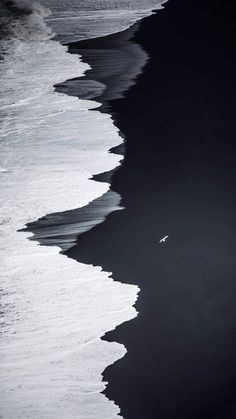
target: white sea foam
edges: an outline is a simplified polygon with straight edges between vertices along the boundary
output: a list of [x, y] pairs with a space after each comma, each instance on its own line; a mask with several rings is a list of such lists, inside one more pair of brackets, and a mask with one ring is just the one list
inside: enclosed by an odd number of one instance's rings
[[0, 68], [2, 84], [1, 105], [3, 120], [1, 126], [1, 246], [2, 328], [3, 336], [1, 342], [1, 406], [0, 415], [4, 418], [91, 418], [102, 419], [115, 417], [119, 409], [99, 392], [105, 387], [101, 380], [101, 374], [105, 367], [125, 354], [125, 349], [119, 344], [102, 342], [99, 337], [122, 322], [135, 316], [134, 304], [138, 288], [113, 282], [109, 274], [98, 268], [77, 263], [59, 254], [59, 248], [41, 247], [27, 239], [29, 234], [18, 232], [25, 224], [50, 212], [66, 210], [81, 207], [109, 190], [109, 184], [94, 181], [89, 178], [94, 174], [109, 170], [118, 165], [121, 157], [107, 151], [122, 141], [109, 115], [89, 110], [99, 106], [96, 102], [80, 100], [53, 92], [52, 85], [68, 78], [82, 75], [88, 66], [80, 62], [76, 56], [67, 55], [65, 47], [53, 41], [29, 42], [10, 40], [8, 47], [8, 53]]
[[72, 42], [84, 39], [92, 38], [122, 31], [126, 29], [142, 18], [151, 14], [153, 10], [160, 9], [167, 0], [88, 0], [61, 0], [59, 3], [58, 0], [41, 0], [41, 3], [50, 8], [52, 12], [47, 21], [50, 26], [57, 35], [61, 42]]
[[[0, 64], [1, 88], [1, 137], [0, 148], [1, 170], [0, 213], [1, 313], [2, 335], [0, 347], [1, 363], [0, 397], [1, 401], [0, 416], [5, 419], [27, 418], [108, 419], [118, 417], [119, 408], [100, 393], [105, 385], [101, 375], [104, 369], [125, 354], [125, 348], [117, 343], [109, 343], [99, 339], [105, 332], [136, 316], [134, 306], [139, 288], [112, 281], [111, 273], [103, 272], [101, 268], [78, 263], [60, 254], [58, 247], [45, 247], [29, 240], [29, 233], [19, 232], [26, 224], [46, 214], [82, 207], [108, 191], [110, 184], [92, 181], [92, 175], [110, 170], [120, 164], [121, 156], [109, 153], [109, 149], [121, 143], [121, 138], [109, 115], [99, 112], [99, 104], [93, 101], [85, 101], [54, 92], [53, 85], [74, 77], [82, 76], [88, 68], [79, 58], [68, 54], [66, 48], [50, 38], [54, 35], [45, 25], [43, 18], [49, 13], [40, 6], [31, 6], [31, 1], [15, 0], [17, 7], [30, 12], [14, 18], [8, 26], [8, 39], [0, 42], [6, 58]], [[132, 12], [125, 21], [127, 13], [120, 12], [114, 27], [114, 11], [107, 11], [99, 29], [96, 22], [99, 10], [93, 12], [85, 7], [82, 28], [90, 24], [90, 33], [81, 31], [80, 37], [90, 37], [120, 30], [145, 14], [145, 10]], [[53, 19], [65, 18], [53, 7], [51, 22], [54, 31], [58, 26], [53, 24]], [[69, 18], [78, 20], [78, 15], [73, 14], [76, 1], [67, 12]], [[53, 6], [52, 2], [45, 0], [46, 6]], [[66, 34], [64, 40], [72, 38]], [[72, 37], [77, 38], [78, 31]], [[62, 6], [60, 12], [65, 13]], [[75, 26], [73, 21], [71, 32]], [[67, 31], [68, 25], [63, 30]]]

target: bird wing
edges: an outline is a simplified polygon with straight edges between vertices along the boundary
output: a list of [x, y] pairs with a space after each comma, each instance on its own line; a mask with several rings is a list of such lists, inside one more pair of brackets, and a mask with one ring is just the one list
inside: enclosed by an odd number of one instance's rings
[[169, 236], [168, 235], [166, 236], [161, 239], [160, 239], [159, 243], [165, 242], [166, 240]]

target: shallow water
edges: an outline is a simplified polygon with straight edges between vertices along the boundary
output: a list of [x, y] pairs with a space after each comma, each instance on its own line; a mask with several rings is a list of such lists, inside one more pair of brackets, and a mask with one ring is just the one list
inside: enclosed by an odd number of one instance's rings
[[[92, 180], [93, 175], [112, 170], [120, 164], [122, 156], [108, 151], [123, 141], [109, 114], [101, 113], [97, 102], [75, 98], [54, 91], [54, 85], [84, 75], [89, 66], [77, 56], [68, 54], [67, 49], [54, 39], [54, 34], [45, 23], [45, 17], [54, 32], [58, 30], [57, 38], [64, 42], [108, 33], [124, 29], [138, 19], [150, 13], [150, 7], [135, 10], [123, 11], [106, 10], [105, 19], [97, 26], [97, 17], [101, 10], [85, 9], [79, 22], [80, 28], [78, 33], [78, 18], [73, 7], [68, 11], [68, 4], [56, 8], [52, 2], [42, 2], [51, 9], [52, 15], [45, 9], [28, 1], [16, 1], [13, 11], [6, 0], [1, 9], [2, 34], [0, 44], [3, 60], [0, 67], [1, 79], [1, 141], [0, 146], [1, 168], [0, 216], [1, 230], [0, 256], [1, 260], [1, 312], [2, 336], [0, 348], [1, 356], [1, 418], [53, 418], [57, 417], [109, 419], [118, 415], [120, 409], [100, 393], [105, 387], [101, 374], [106, 367], [125, 354], [125, 349], [121, 344], [104, 342], [99, 338], [107, 331], [136, 316], [134, 307], [139, 287], [113, 282], [110, 272], [103, 272], [102, 268], [75, 262], [60, 254], [60, 239], [55, 247], [39, 246], [36, 241], [28, 240], [32, 234], [20, 231], [25, 225], [53, 212], [58, 213], [82, 207], [109, 192], [109, 183]], [[113, 209], [119, 209], [119, 197], [112, 195]], [[69, 21], [72, 35], [64, 32]], [[59, 20], [64, 33], [57, 29]], [[103, 209], [102, 219], [108, 213]]]

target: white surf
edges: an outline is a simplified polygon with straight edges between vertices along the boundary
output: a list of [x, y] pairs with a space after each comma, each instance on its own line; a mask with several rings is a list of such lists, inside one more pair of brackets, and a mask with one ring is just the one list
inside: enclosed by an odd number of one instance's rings
[[[121, 156], [109, 153], [109, 149], [121, 143], [122, 139], [110, 116], [99, 112], [99, 104], [93, 101], [82, 100], [54, 92], [53, 86], [67, 79], [83, 75], [89, 67], [78, 57], [68, 54], [66, 48], [53, 38], [53, 33], [45, 23], [45, 18], [62, 41], [92, 37], [121, 30], [151, 11], [153, 2], [146, 8], [115, 13], [116, 8], [106, 12], [100, 24], [96, 24], [100, 10], [92, 10], [94, 2], [86, 6], [86, 2], [70, 6], [51, 0], [43, 1], [44, 5], [52, 9], [51, 18], [46, 9], [27, 0], [16, 0], [14, 5], [24, 13], [9, 18], [6, 35], [0, 42], [3, 59], [0, 66], [1, 88], [0, 197], [1, 203], [0, 222], [1, 226], [0, 247], [1, 269], [1, 311], [2, 335], [0, 347], [1, 363], [0, 396], [1, 401], [0, 416], [5, 419], [24, 418], [110, 419], [119, 415], [119, 407], [100, 393], [106, 385], [102, 380], [102, 373], [107, 366], [124, 356], [126, 349], [118, 343], [109, 343], [100, 339], [103, 334], [137, 315], [134, 305], [138, 292], [138, 287], [114, 282], [110, 273], [102, 271], [102, 267], [95, 267], [76, 262], [62, 255], [58, 247], [39, 246], [36, 242], [28, 240], [30, 235], [19, 231], [27, 224], [47, 214], [82, 207], [106, 192], [111, 185], [91, 180], [92, 176], [112, 169], [120, 164]], [[63, 31], [59, 30], [59, 20], [63, 21]]]

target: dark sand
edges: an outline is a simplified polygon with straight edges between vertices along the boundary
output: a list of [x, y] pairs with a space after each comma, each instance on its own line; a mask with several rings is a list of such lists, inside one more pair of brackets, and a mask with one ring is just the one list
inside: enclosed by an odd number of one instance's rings
[[[119, 405], [125, 419], [236, 419], [236, 246], [235, 221], [236, 197], [235, 189], [236, 179], [236, 129], [235, 114], [236, 108], [235, 35], [236, 1], [170, 0], [162, 11], [142, 22], [135, 38], [150, 56], [150, 60], [135, 86], [122, 98], [109, 103], [117, 125], [126, 136], [126, 153], [123, 165], [113, 176], [112, 189], [120, 194], [125, 210], [111, 213], [106, 221], [79, 237], [77, 246], [69, 251], [68, 255], [83, 262], [102, 266], [105, 270], [112, 271], [114, 279], [121, 282], [138, 284], [141, 290], [137, 305], [139, 317], [120, 326], [114, 331], [106, 334], [105, 339], [123, 343], [128, 351], [127, 355], [104, 372], [104, 379], [109, 382], [105, 394]], [[159, 238], [167, 234], [171, 235], [165, 244], [158, 245]]]
[[[134, 84], [137, 77], [141, 72], [148, 58], [146, 54], [139, 44], [131, 41], [139, 26], [138, 22], [130, 28], [118, 34], [93, 39], [92, 41], [85, 41], [69, 44], [69, 53], [82, 55], [83, 60], [91, 65], [91, 69], [86, 72], [86, 77], [81, 77], [66, 81], [55, 86], [56, 91], [73, 96], [77, 96], [83, 99], [94, 99], [99, 101], [99, 111], [110, 111], [110, 101], [115, 99], [122, 98], [127, 90]], [[35, 222], [29, 223], [24, 231], [29, 231], [33, 233], [31, 240], [39, 241], [41, 245], [58, 246], [64, 251], [74, 245], [77, 241], [78, 236], [82, 234], [104, 220], [109, 213], [121, 209], [119, 205], [120, 201], [120, 195], [116, 192], [109, 190], [109, 191], [85, 207], [59, 213], [48, 214]], [[103, 182], [110, 182], [113, 175], [117, 168], [113, 170], [93, 177]], [[123, 156], [125, 151], [125, 146], [123, 141], [119, 146], [114, 148], [115, 153]]]
[[85, 62], [90, 64], [91, 69], [86, 72], [86, 77], [82, 77], [71, 80], [68, 80], [64, 83], [57, 85], [57, 90], [60, 92], [86, 99], [94, 99], [103, 104], [102, 110], [108, 110], [110, 100], [118, 99], [123, 97], [125, 92], [135, 83], [136, 78], [141, 72], [148, 59], [148, 56], [139, 44], [131, 41], [139, 27], [139, 23], [136, 24], [120, 33], [98, 38], [72, 43], [69, 46], [69, 52], [73, 54], [80, 54]]

